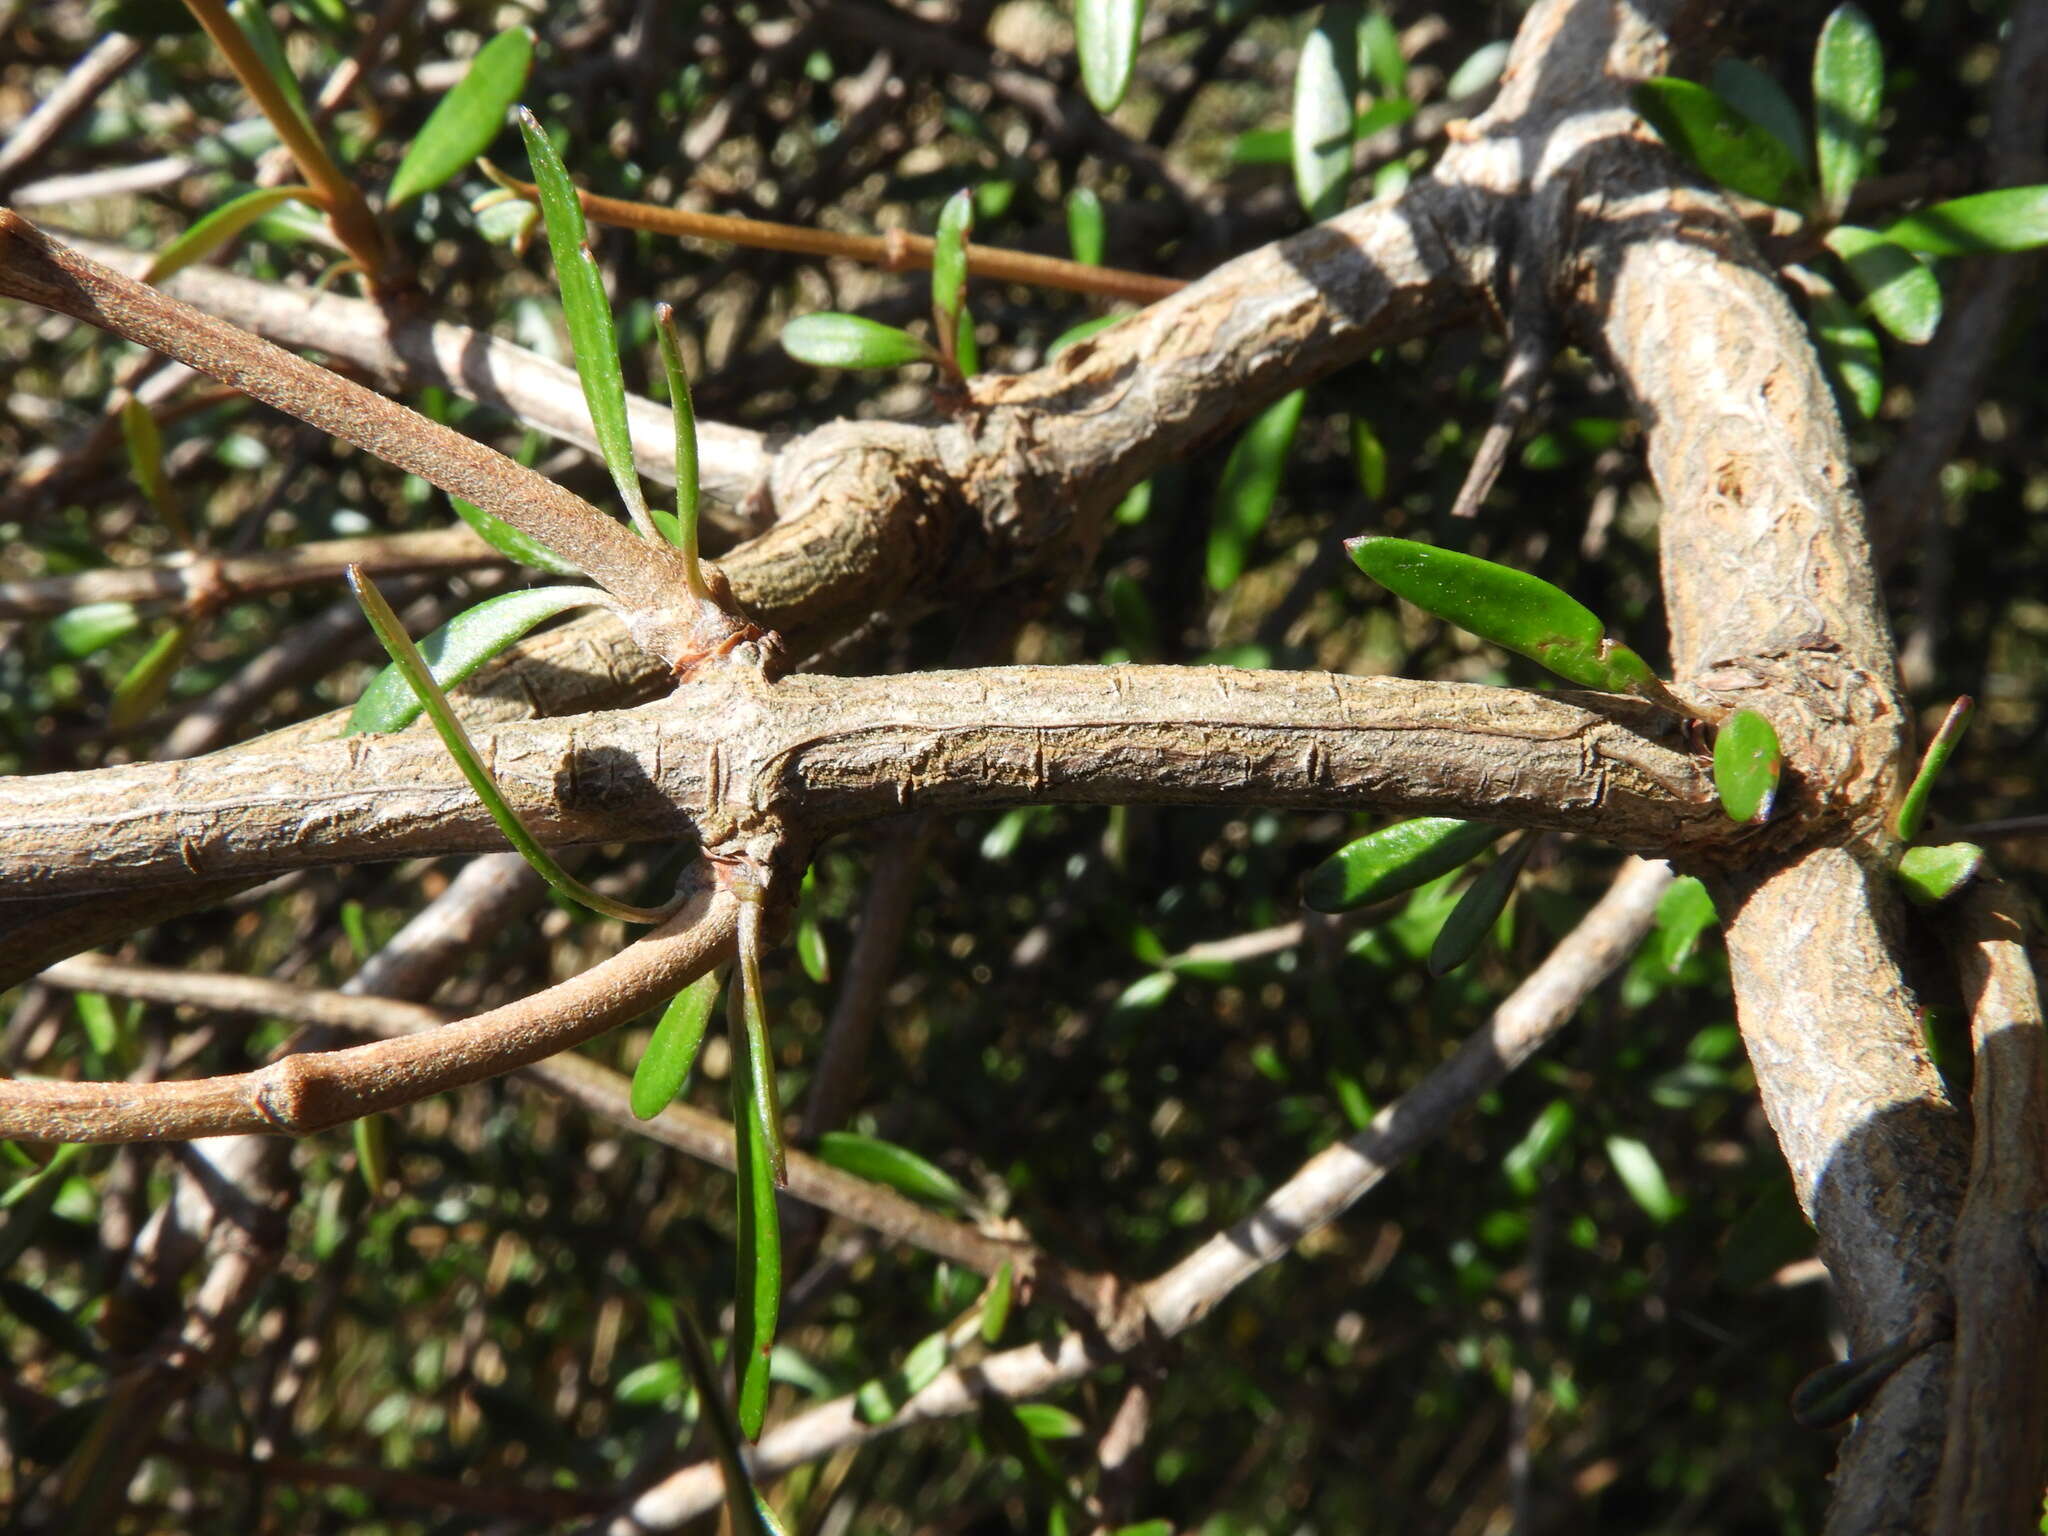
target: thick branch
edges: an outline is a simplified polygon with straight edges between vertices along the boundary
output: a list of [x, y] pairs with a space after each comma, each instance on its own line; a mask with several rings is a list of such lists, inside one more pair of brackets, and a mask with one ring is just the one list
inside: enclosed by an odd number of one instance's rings
[[[861, 679], [796, 676], [768, 685], [746, 667], [724, 666], [644, 709], [510, 725], [476, 734], [478, 748], [535, 834], [552, 843], [685, 835], [693, 816], [709, 842], [767, 812], [811, 838], [914, 806], [964, 809], [1047, 802], [1220, 804], [1454, 814], [1574, 831], [1640, 850], [1703, 849], [1732, 838], [1699, 760], [1631, 729], [1661, 718], [1630, 701], [1390, 679], [1173, 667], [1006, 668]], [[0, 781], [0, 880], [22, 894], [61, 895], [222, 876], [253, 877], [311, 864], [424, 855], [501, 846], [497, 832], [435, 737], [419, 731], [294, 745], [287, 753], [243, 749], [182, 763], [152, 763]]]

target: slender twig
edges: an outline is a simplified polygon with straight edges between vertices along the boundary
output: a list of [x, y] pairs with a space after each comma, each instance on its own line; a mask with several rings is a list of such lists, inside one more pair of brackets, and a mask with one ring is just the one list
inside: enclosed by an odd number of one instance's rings
[[1944, 1447], [1932, 1529], [1975, 1536], [2029, 1529], [2038, 1522], [2042, 1488], [2048, 1484], [2048, 1380], [2039, 1367], [2048, 1353], [2048, 1299], [2042, 1288], [2041, 1220], [2048, 1207], [2048, 1032], [2017, 902], [2000, 883], [1984, 881], [1965, 897], [1953, 938], [1972, 1022], [1974, 1139], [1968, 1189], [1952, 1243], [1949, 1274], [1955, 1305], [1955, 1349]]
[[[847, 258], [898, 272], [930, 269], [935, 245], [932, 238], [897, 229], [884, 236], [868, 236], [614, 199], [578, 189], [586, 215], [594, 221], [618, 227], [813, 256]], [[1185, 281], [1087, 264], [1020, 251], [970, 244], [967, 253], [969, 275], [980, 279], [1052, 288], [1144, 304], [1168, 296], [1186, 286]], [[491, 168], [495, 180], [522, 198], [538, 201], [535, 185]]]
[[112, 31], [101, 38], [77, 63], [58, 86], [42, 99], [0, 146], [0, 194], [83, 112], [89, 108], [102, 90], [142, 56], [145, 46], [143, 39]]
[[195, 1081], [146, 1084], [9, 1081], [0, 1095], [0, 1136], [75, 1141], [173, 1140], [274, 1130], [302, 1135], [512, 1070], [572, 1047], [632, 1017], [730, 957], [736, 928], [736, 902], [699, 870], [684, 906], [663, 926], [612, 958], [548, 990], [433, 1032], [325, 1053], [287, 1057], [256, 1071]]
[[[1120, 1338], [1093, 1340], [1075, 1332], [1053, 1345], [1033, 1343], [942, 1374], [883, 1425], [868, 1424], [850, 1395], [812, 1409], [766, 1433], [753, 1452], [756, 1476], [771, 1477], [840, 1449], [910, 1426], [971, 1412], [983, 1398], [1013, 1400], [1032, 1397], [1102, 1369], [1139, 1343], [1177, 1335], [1209, 1314], [1236, 1286], [1286, 1255], [1303, 1237], [1340, 1215], [1410, 1156], [1440, 1135], [1465, 1108], [1507, 1076], [1570, 1021], [1582, 1000], [1626, 959], [1654, 923], [1656, 905], [1672, 878], [1667, 866], [1631, 860], [1595, 907], [1455, 1054], [1377, 1115], [1365, 1131], [1314, 1156], [1250, 1214], [1127, 1298], [1128, 1320]], [[688, 1466], [654, 1485], [592, 1531], [669, 1531], [715, 1507], [723, 1492], [715, 1462]]]

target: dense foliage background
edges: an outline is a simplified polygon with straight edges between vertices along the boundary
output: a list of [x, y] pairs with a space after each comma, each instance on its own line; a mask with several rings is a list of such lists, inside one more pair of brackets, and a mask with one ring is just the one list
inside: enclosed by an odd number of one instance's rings
[[[1363, 1205], [1174, 1344], [1104, 1373], [1023, 1427], [1008, 1412], [913, 1430], [804, 1470], [769, 1491], [793, 1531], [1032, 1531], [1156, 1520], [1177, 1531], [1812, 1531], [1833, 1441], [1788, 1419], [1791, 1387], [1830, 1358], [1827, 1288], [1748, 1077], [1712, 932], [1690, 953], [1674, 920], [1554, 1048]], [[1337, 816], [1038, 808], [883, 829], [823, 850], [810, 901], [834, 974], [818, 980], [785, 948], [770, 976], [786, 1101], [800, 1114], [878, 855], [916, 849], [911, 916], [852, 1126], [919, 1151], [1073, 1265], [1135, 1279], [1157, 1273], [1437, 1062], [1599, 894], [1615, 856], [1549, 842], [1494, 945], [1443, 980], [1422, 965], [1448, 897], [1435, 885], [1390, 914], [1303, 920], [1298, 880], [1348, 829]], [[731, 1180], [531, 1090], [496, 1082], [390, 1116], [391, 1180], [373, 1199], [344, 1132], [295, 1145], [286, 1257], [242, 1316], [239, 1345], [187, 1380], [135, 1485], [129, 1528], [439, 1530], [591, 1512], [706, 1449], [660, 1305], [682, 1295], [713, 1319], [732, 1292]], [[929, 229], [949, 192], [976, 188], [976, 241], [1065, 254], [1067, 196], [1088, 187], [1107, 207], [1111, 264], [1189, 277], [1304, 224], [1284, 151], [1294, 60], [1314, 13], [1284, 5], [1154, 3], [1130, 97], [1105, 119], [1080, 94], [1066, 9], [1045, 3], [517, 6], [445, 1], [403, 15], [331, 135], [366, 186], [380, 187], [462, 57], [517, 21], [540, 38], [527, 101], [592, 191], [852, 230]], [[1544, 574], [1614, 619], [1653, 660], [1659, 645], [1655, 504], [1615, 380], [1569, 349], [1478, 522], [1445, 517], [1495, 401], [1502, 346], [1482, 326], [1383, 355], [1311, 390], [1269, 506], [1226, 473], [1228, 440], [1127, 501], [1098, 565], [1066, 590], [1019, 592], [1014, 611], [877, 625], [828, 658], [843, 672], [933, 668], [964, 654], [1074, 663], [1125, 657], [1543, 684], [1529, 668], [1395, 604], [1342, 562], [1338, 539], [1365, 530], [1429, 538]], [[2047, 480], [2038, 288], [2023, 288], [1970, 433], [1889, 573], [1913, 699], [1930, 724], [1957, 692], [1978, 697], [1979, 719], [1939, 803], [1956, 824], [2027, 813], [2043, 742]], [[45, 225], [151, 250], [253, 180], [273, 139], [210, 47], [170, 6], [0, 3], [0, 123], [18, 122], [108, 25], [150, 35], [142, 55], [11, 189]], [[925, 375], [819, 374], [775, 345], [789, 316], [832, 308], [923, 326], [923, 278], [605, 229], [596, 243], [620, 312], [629, 388], [657, 395], [651, 305], [674, 303], [694, 344], [699, 413], [772, 431], [929, 408]], [[130, 1244], [180, 1166], [175, 1148], [89, 1151], [50, 1203], [0, 1210], [8, 1500], [62, 1478], [120, 1361], [166, 1321], [114, 1308]], [[129, 364], [129, 350], [72, 323], [11, 306], [0, 329], [0, 580], [138, 563], [170, 547], [119, 455], [68, 456]], [[265, 409], [188, 384], [163, 426], [178, 495], [221, 550], [445, 525], [444, 497]], [[83, 656], [46, 620], [0, 621], [0, 772], [46, 772], [145, 756], [176, 722], [302, 626], [331, 620], [340, 592], [312, 586], [221, 612], [140, 728], [108, 731], [111, 691], [152, 642], [156, 621]], [[971, 1301], [980, 1282], [915, 1251], [792, 1218], [805, 1259], [793, 1266], [777, 1414], [873, 1378]], [[336, 987], [452, 873], [441, 862], [308, 872], [137, 936], [135, 957]], [[1900, 198], [1973, 188], [2004, 5], [1925, 0], [1875, 14], [1890, 65], [1882, 169]], [[99, 1003], [33, 985], [14, 991], [0, 1047], [8, 1073], [196, 1075], [259, 1064], [292, 1030], [188, 1010]], [[439, 314], [561, 354], [550, 268], [479, 236], [469, 172], [394, 220]], [[477, 949], [436, 1001], [467, 1010], [527, 992], [618, 946], [621, 926], [547, 904]], [[1513, 34], [1518, 8], [1399, 5], [1405, 95], [1429, 108], [1477, 50]], [[1098, 302], [985, 284], [972, 294], [988, 370], [1026, 370]], [[375, 649], [366, 627], [335, 625], [336, 642], [250, 703], [236, 738], [353, 701]], [[1800, 98], [1824, 6], [1773, 6], [1703, 48], [1751, 60]], [[273, 12], [309, 90], [354, 49], [366, 18], [330, 0], [298, 0]], [[238, 271], [303, 287], [337, 259], [310, 223], [272, 217], [232, 254]], [[500, 417], [447, 400], [418, 401], [602, 502], [603, 469]], [[1917, 350], [1887, 345], [1884, 405], [1855, 435], [1872, 474], [1921, 408]], [[1155, 1394], [1136, 1474], [1100, 1485], [1095, 1450], [1128, 1385]], [[1420, 116], [1366, 157], [1353, 197], [1425, 170], [1443, 117]], [[147, 189], [37, 200], [45, 182], [175, 157], [183, 166]], [[521, 574], [406, 582], [415, 632]], [[671, 852], [609, 849], [582, 869], [632, 895], [675, 868]], [[1992, 844], [2007, 871], [2048, 875], [2037, 832]], [[715, 1042], [691, 1094], [723, 1115], [726, 1061]], [[630, 1071], [644, 1026], [592, 1048]], [[1247, 935], [1234, 956], [1175, 956]]]

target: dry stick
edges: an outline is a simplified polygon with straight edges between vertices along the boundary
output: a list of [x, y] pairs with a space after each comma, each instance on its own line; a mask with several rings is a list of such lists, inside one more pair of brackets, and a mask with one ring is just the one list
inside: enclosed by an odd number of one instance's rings
[[90, 106], [102, 90], [140, 57], [146, 47], [143, 40], [117, 32], [107, 34], [72, 68], [63, 81], [22, 120], [0, 148], [0, 191], [4, 191], [22, 170], [50, 145], [80, 113]]
[[575, 563], [635, 611], [627, 623], [639, 644], [674, 664], [709, 649], [694, 628], [699, 605], [688, 603], [680, 558], [672, 549], [640, 539], [581, 498], [500, 454], [393, 401], [72, 252], [11, 210], [0, 209], [0, 292], [96, 325], [174, 358], [491, 512]]
[[[363, 993], [367, 988], [328, 992], [226, 973], [188, 972], [83, 954], [49, 968], [40, 979], [54, 986], [160, 1003], [279, 1018], [306, 1025], [368, 1034], [388, 1040], [430, 1038], [453, 1021], [440, 1009]], [[1040, 1288], [1089, 1321], [1106, 1325], [1113, 1280], [1070, 1270], [1027, 1243], [987, 1235], [971, 1225], [946, 1218], [887, 1188], [840, 1171], [801, 1151], [790, 1149], [788, 1194], [830, 1213], [988, 1276], [1007, 1263], [1026, 1285]], [[642, 1122], [631, 1113], [629, 1078], [580, 1055], [564, 1054], [523, 1067], [520, 1075], [614, 1123], [730, 1172], [737, 1167], [732, 1123], [684, 1104], [672, 1104], [652, 1120]], [[458, 922], [454, 945], [466, 946], [474, 937], [464, 911], [473, 901], [449, 902], [450, 897], [475, 891], [485, 895], [508, 876], [525, 886], [516, 854], [478, 859], [400, 935]], [[398, 939], [365, 968], [365, 975], [419, 962], [403, 958], [423, 942], [417, 938], [401, 949]], [[387, 976], [375, 989], [383, 994], [397, 989]]]
[[715, 886], [701, 864], [692, 874], [689, 899], [670, 921], [618, 954], [553, 988], [433, 1032], [320, 1054], [287, 1057], [253, 1072], [199, 1080], [148, 1084], [9, 1081], [0, 1091], [0, 1137], [74, 1141], [176, 1140], [270, 1130], [306, 1134], [524, 1066], [589, 1039], [636, 1014], [730, 957], [737, 924], [736, 901]]
[[316, 542], [239, 556], [173, 554], [141, 567], [116, 567], [0, 584], [0, 619], [59, 613], [80, 604], [113, 601], [212, 606], [243, 597], [300, 586], [338, 583], [349, 565], [360, 565], [380, 576], [459, 571], [510, 563], [465, 525], [439, 529]]
[[[884, 236], [866, 236], [740, 217], [703, 213], [606, 197], [580, 190], [578, 194], [588, 218], [610, 225], [687, 238], [713, 240], [755, 248], [862, 261], [894, 272], [930, 269], [935, 245], [932, 238], [897, 229]], [[967, 247], [968, 271], [973, 278], [1052, 288], [1146, 304], [1181, 290], [1185, 281], [971, 243]], [[531, 201], [538, 201], [535, 185], [499, 172], [495, 177], [504, 187]]]
[[1965, 898], [1953, 936], [1966, 997], [1972, 1013], [1974, 1138], [1969, 1186], [1952, 1242], [1949, 1270], [1955, 1305], [1955, 1344], [1945, 1443], [1932, 1528], [1959, 1536], [1993, 1536], [2034, 1527], [2048, 1476], [2048, 1381], [2040, 1368], [2048, 1353], [2048, 1297], [2043, 1296], [2040, 1237], [2048, 1199], [2048, 1034], [2017, 902], [2005, 886], [1983, 881]]
[[[1585, 997], [1623, 962], [1654, 923], [1656, 904], [1673, 879], [1667, 865], [1630, 860], [1599, 902], [1451, 1058], [1376, 1116], [1368, 1129], [1313, 1156], [1257, 1210], [1130, 1295], [1124, 1338], [1107, 1346], [1075, 1333], [1053, 1345], [1033, 1344], [999, 1353], [969, 1368], [950, 1368], [881, 1426], [866, 1424], [850, 1396], [814, 1408], [764, 1434], [751, 1459], [757, 1478], [770, 1478], [833, 1452], [920, 1423], [969, 1413], [983, 1397], [1012, 1400], [1036, 1396], [1106, 1366], [1138, 1344], [1178, 1334], [1205, 1316], [1244, 1280], [1280, 1259], [1306, 1235], [1336, 1218], [1565, 1027]], [[586, 1535], [633, 1536], [675, 1528], [715, 1507], [723, 1492], [715, 1463], [699, 1463], [668, 1476]]]

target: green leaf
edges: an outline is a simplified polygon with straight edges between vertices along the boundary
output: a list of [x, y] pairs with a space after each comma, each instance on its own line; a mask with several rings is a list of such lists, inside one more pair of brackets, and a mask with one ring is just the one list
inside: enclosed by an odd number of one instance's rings
[[389, 1119], [384, 1114], [370, 1114], [356, 1119], [351, 1126], [352, 1139], [357, 1159], [358, 1172], [372, 1201], [381, 1201], [390, 1176], [389, 1149]]
[[104, 993], [82, 991], [74, 995], [74, 1009], [84, 1029], [88, 1043], [95, 1053], [104, 1057], [115, 1051], [121, 1042], [123, 1029], [110, 1000]]
[[136, 630], [142, 623], [141, 617], [134, 604], [124, 601], [110, 601], [80, 605], [62, 612], [51, 623], [50, 634], [58, 646], [70, 657], [80, 658], [102, 649]]
[[1906, 850], [1896, 871], [1896, 876], [1909, 899], [1917, 905], [1931, 906], [1951, 899], [1973, 880], [1984, 862], [1984, 850], [1975, 844], [1955, 843], [1941, 846], [1921, 846]]
[[659, 349], [672, 411], [675, 437], [674, 474], [677, 501], [673, 535], [666, 523], [656, 520], [665, 535], [684, 553], [687, 587], [701, 602], [710, 599], [699, 560], [700, 479], [698, 441], [693, 401], [672, 305], [658, 303], [654, 312]]
[[193, 638], [194, 621], [177, 622], [159, 635], [144, 654], [123, 677], [114, 689], [109, 706], [108, 725], [114, 732], [122, 732], [137, 726], [155, 710], [164, 698]]
[[1159, 970], [1140, 977], [1125, 987], [1112, 1005], [1112, 1010], [1119, 1014], [1145, 1013], [1159, 1007], [1175, 989], [1179, 978], [1172, 970]]
[[1696, 950], [1700, 937], [1718, 922], [1718, 915], [1703, 882], [1696, 877], [1683, 877], [1673, 883], [1659, 900], [1656, 917], [1662, 962], [1667, 971], [1677, 972]]
[[[543, 623], [569, 610], [605, 604], [605, 594], [591, 587], [554, 586], [502, 593], [460, 614], [416, 644], [443, 689], [458, 685]], [[345, 734], [380, 734], [404, 729], [418, 719], [424, 707], [401, 668], [394, 664], [381, 671], [363, 692], [349, 718]]]
[[1122, 101], [1130, 84], [1144, 15], [1144, 0], [1075, 0], [1074, 21], [1081, 74], [1086, 93], [1098, 111], [1107, 115]]
[[1076, 261], [1090, 266], [1102, 264], [1106, 247], [1106, 223], [1101, 201], [1095, 192], [1085, 187], [1075, 187], [1068, 195], [1065, 206], [1068, 233], [1072, 258]]
[[1765, 202], [1793, 208], [1803, 208], [1808, 198], [1808, 180], [1798, 161], [1772, 133], [1754, 123], [1707, 88], [1682, 80], [1661, 76], [1638, 85], [1633, 95], [1635, 106], [1670, 148], [1720, 185]]
[[770, 1360], [780, 1303], [782, 1259], [774, 1166], [778, 1140], [764, 1131], [758, 1109], [761, 1095], [754, 1076], [760, 1063], [741, 1038], [752, 1032], [743, 1016], [742, 985], [735, 985], [728, 995], [728, 1026], [734, 1037], [731, 1074], [731, 1107], [736, 1135], [738, 1203], [738, 1243], [733, 1354], [738, 1425], [747, 1439], [759, 1438], [770, 1382]]
[[1867, 1355], [1842, 1361], [1814, 1372], [1799, 1384], [1791, 1398], [1790, 1409], [1795, 1422], [1806, 1428], [1822, 1428], [1846, 1421], [1862, 1410], [1890, 1378], [1926, 1344], [1909, 1331]]
[[1476, 95], [1492, 87], [1500, 77], [1511, 51], [1511, 42], [1499, 40], [1482, 46], [1465, 59], [1451, 75], [1444, 92], [1446, 102], [1457, 102]]
[[1066, 1410], [1050, 1404], [1036, 1403], [1018, 1403], [1013, 1406], [1017, 1419], [1035, 1440], [1060, 1440], [1078, 1438], [1086, 1433], [1086, 1425], [1079, 1417]]
[[1795, 163], [1806, 169], [1811, 160], [1804, 123], [1797, 107], [1775, 79], [1742, 60], [1724, 59], [1717, 64], [1713, 78], [1713, 90], [1721, 99], [1778, 141]]
[[1824, 213], [1830, 220], [1839, 220], [1864, 169], [1883, 92], [1883, 64], [1881, 48], [1874, 28], [1861, 9], [1846, 3], [1830, 14], [1822, 30], [1815, 55], [1813, 79], [1818, 160]]
[[719, 1385], [715, 1360], [693, 1309], [685, 1303], [676, 1307], [681, 1361], [695, 1387], [703, 1422], [709, 1430], [721, 1472], [731, 1530], [738, 1536], [781, 1536], [781, 1528], [759, 1491], [743, 1449], [744, 1434]]
[[973, 318], [968, 308], [963, 305], [954, 328], [953, 354], [955, 365], [963, 378], [971, 378], [980, 371], [980, 359]]
[[1632, 1198], [1658, 1226], [1667, 1223], [1683, 1210], [1683, 1203], [1672, 1191], [1654, 1155], [1642, 1141], [1621, 1135], [1609, 1135], [1604, 1142], [1609, 1162]]
[[1770, 820], [1783, 767], [1782, 753], [1776, 730], [1767, 718], [1751, 709], [1736, 709], [1718, 729], [1714, 745], [1713, 774], [1723, 812], [1736, 823], [1751, 824]]
[[1532, 575], [1469, 555], [1392, 537], [1352, 538], [1345, 547], [1361, 570], [1404, 599], [1502, 647], [1532, 659], [1568, 681], [1590, 689], [1636, 694], [1682, 710], [1634, 650], [1606, 638], [1602, 620], [1559, 588]]
[[931, 293], [936, 335], [945, 336], [958, 330], [967, 281], [967, 248], [974, 221], [974, 205], [971, 190], [963, 189], [952, 195], [942, 207], [934, 239], [931, 278]]
[[265, 0], [231, 0], [228, 9], [229, 14], [246, 36], [291, 109], [305, 125], [309, 135], [315, 135], [301, 90], [288, 62], [282, 41], [271, 22]]
[[527, 534], [464, 499], [450, 496], [450, 502], [457, 515], [487, 543], [514, 561], [553, 574], [569, 576], [583, 575], [581, 568], [560, 556]]
[[1538, 834], [1525, 831], [1465, 892], [1439, 932], [1429, 956], [1428, 968], [1433, 976], [1442, 976], [1464, 964], [1477, 950], [1513, 895], [1520, 873], [1536, 843]]
[[1876, 334], [1860, 320], [1854, 307], [1820, 274], [1801, 268], [1798, 276], [1807, 293], [1811, 326], [1818, 351], [1847, 409], [1862, 420], [1873, 419], [1883, 400], [1883, 358]]
[[155, 417], [147, 405], [132, 395], [123, 401], [120, 413], [121, 429], [133, 476], [180, 546], [188, 551], [194, 548], [194, 541], [182, 508], [164, 472], [161, 435]]
[[1062, 333], [1049, 344], [1046, 353], [1046, 360], [1050, 361], [1075, 344], [1122, 322], [1128, 316], [1118, 315], [1102, 315], [1080, 322]]
[[1354, 468], [1361, 488], [1370, 500], [1379, 501], [1385, 498], [1388, 480], [1387, 455], [1370, 422], [1362, 416], [1354, 415], [1351, 419], [1349, 429]]
[[1014, 1290], [1014, 1270], [1010, 1263], [1004, 1262], [985, 1288], [979, 1332], [984, 1344], [992, 1346], [997, 1343], [1006, 1329], [1012, 1306]]
[[966, 1190], [943, 1170], [912, 1151], [883, 1140], [851, 1132], [828, 1132], [820, 1136], [815, 1155], [830, 1165], [854, 1176], [887, 1186], [911, 1197], [964, 1211], [971, 1202]]
[[2048, 244], [2048, 184], [1986, 192], [1943, 202], [1895, 221], [1884, 230], [1884, 238], [1918, 252], [1938, 256], [2021, 251]]
[[781, 1108], [760, 963], [763, 945], [761, 901], [758, 896], [741, 903], [737, 952], [740, 985], [736, 988], [738, 1016], [742, 1025], [745, 1054], [749, 1057], [755, 1121], [767, 1153], [772, 1179], [778, 1188], [787, 1186], [787, 1172]]
[[894, 1417], [909, 1400], [941, 1374], [951, 1357], [952, 1343], [948, 1331], [943, 1330], [927, 1336], [909, 1350], [899, 1368], [864, 1384], [855, 1393], [856, 1412], [863, 1422], [873, 1425], [885, 1423]]
[[1291, 155], [1298, 198], [1311, 219], [1321, 221], [1342, 210], [1350, 176], [1360, 45], [1360, 7], [1353, 4], [1327, 4], [1300, 51], [1293, 91]]
[[1250, 548], [1270, 515], [1303, 412], [1306, 391], [1295, 390], [1272, 405], [1245, 429], [1227, 459], [1214, 503], [1211, 531], [1206, 553], [1206, 577], [1212, 590], [1221, 592], [1236, 582], [1245, 567]]
[[938, 361], [938, 355], [926, 342], [906, 331], [855, 315], [832, 312], [820, 312], [794, 318], [784, 326], [779, 339], [785, 351], [796, 360], [813, 366], [847, 369], [887, 369], [917, 363]]
[[528, 152], [555, 267], [573, 358], [601, 455], [635, 527], [648, 537], [654, 537], [633, 457], [624, 386], [612, 311], [594, 256], [586, 242], [586, 225], [577, 192], [551, 142], [531, 112], [522, 107], [518, 114], [520, 130]]
[[1370, 74], [1377, 94], [1383, 97], [1399, 97], [1404, 91], [1408, 65], [1401, 51], [1398, 34], [1385, 12], [1376, 9], [1353, 30], [1354, 52], [1358, 68]]
[[485, 150], [503, 127], [506, 115], [525, 85], [532, 61], [534, 34], [527, 27], [513, 27], [497, 35], [477, 52], [460, 81], [441, 98], [407, 150], [390, 183], [386, 198], [386, 210], [394, 209], [449, 180]]
[[1934, 786], [1967, 728], [1974, 713], [1974, 700], [1967, 695], [1954, 701], [1928, 746], [1894, 820], [1894, 829], [1901, 840], [1909, 842], [1918, 837], [1924, 823], [1927, 806]]
[[1395, 824], [1350, 843], [1312, 871], [1304, 881], [1303, 900], [1311, 909], [1323, 912], [1345, 912], [1407, 892], [1464, 865], [1508, 833], [1509, 828], [1452, 818], [1418, 818]]
[[1914, 346], [1930, 341], [1940, 320], [1942, 305], [1940, 288], [1934, 275], [1912, 252], [1872, 230], [1844, 224], [1828, 232], [1823, 241], [1842, 260], [1856, 286], [1864, 293], [1869, 312], [1896, 338]]
[[1536, 1191], [1540, 1171], [1570, 1139], [1576, 1123], [1576, 1110], [1569, 1100], [1560, 1098], [1552, 1101], [1535, 1117], [1525, 1135], [1502, 1159], [1502, 1172], [1513, 1187], [1526, 1197]]
[[297, 201], [314, 208], [318, 203], [312, 191], [301, 184], [256, 189], [236, 197], [203, 215], [153, 257], [141, 280], [156, 285], [189, 265], [204, 260], [231, 242], [249, 226], [287, 202]]
[[685, 1084], [699, 1052], [720, 991], [721, 981], [716, 971], [706, 973], [669, 1001], [634, 1069], [629, 1098], [631, 1111], [638, 1120], [652, 1119], [677, 1099]]

